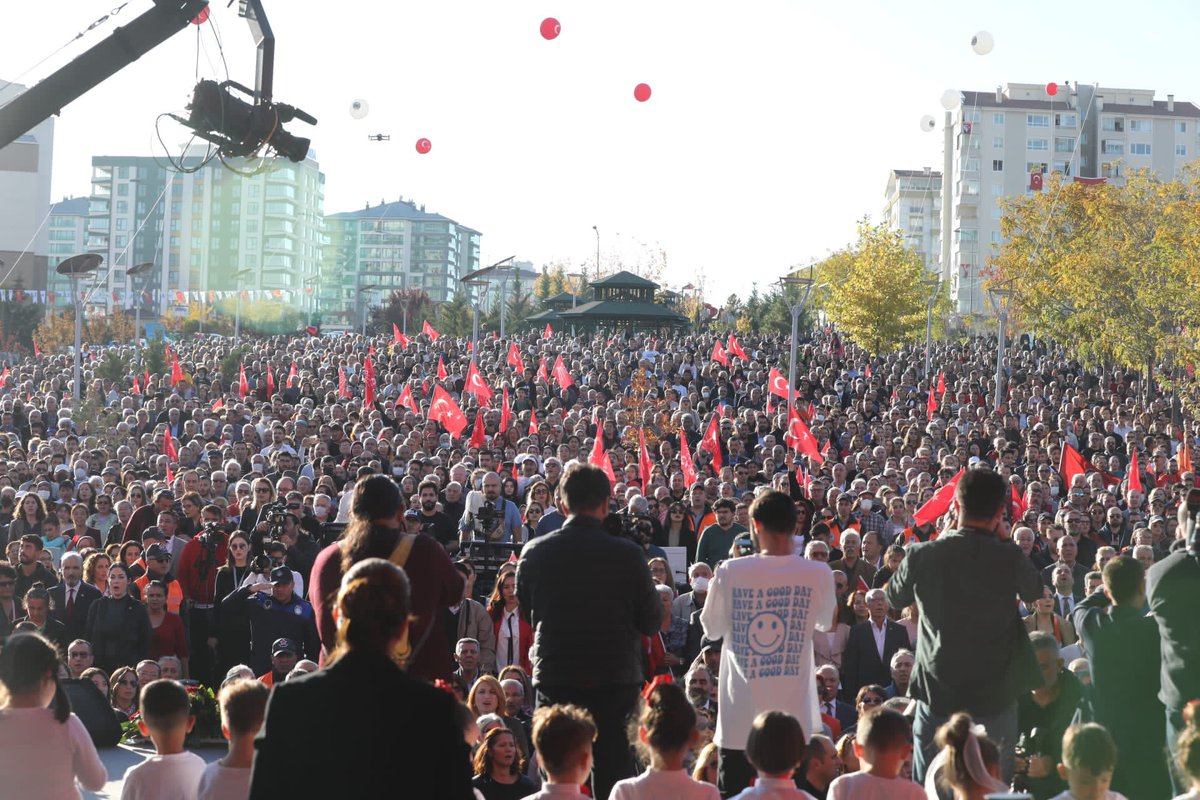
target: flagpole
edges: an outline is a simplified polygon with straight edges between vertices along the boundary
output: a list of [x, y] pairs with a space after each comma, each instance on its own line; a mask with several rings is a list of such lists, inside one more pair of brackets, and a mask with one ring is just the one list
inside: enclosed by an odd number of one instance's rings
[[799, 318], [807, 303], [813, 288], [813, 267], [811, 264], [808, 268], [808, 277], [802, 277], [790, 275], [779, 278], [781, 290], [784, 294], [784, 300], [787, 301], [786, 293], [789, 287], [797, 287], [803, 290], [797, 302], [789, 304], [791, 315], [791, 332], [789, 358], [788, 391], [788, 401], [789, 413], [794, 404], [797, 352], [798, 324]]

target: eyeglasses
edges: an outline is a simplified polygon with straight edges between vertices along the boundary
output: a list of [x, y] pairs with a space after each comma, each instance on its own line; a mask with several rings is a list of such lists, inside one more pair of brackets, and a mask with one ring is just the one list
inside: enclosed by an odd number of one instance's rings
[[136, 679], [127, 680], [123, 678], [117, 681], [117, 685], [137, 687], [139, 684]]
[[862, 699], [861, 704], [865, 706], [869, 706], [880, 705], [883, 703], [883, 699], [875, 696], [867, 696]]
[[236, 543], [228, 545], [228, 549], [237, 551], [241, 550], [245, 550], [249, 549], [249, 545], [244, 543]]

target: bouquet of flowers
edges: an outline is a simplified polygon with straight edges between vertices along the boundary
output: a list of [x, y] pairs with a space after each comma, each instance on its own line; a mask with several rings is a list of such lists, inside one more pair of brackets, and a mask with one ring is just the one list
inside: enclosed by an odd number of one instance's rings
[[[184, 685], [190, 700], [190, 714], [195, 717], [195, 723], [186, 740], [187, 746], [196, 746], [214, 742], [223, 743], [219, 707], [216, 697], [210, 688], [198, 684]], [[138, 745], [146, 743], [146, 738], [141, 735], [137, 724], [140, 718], [140, 711], [135, 711], [126, 722], [122, 723], [122, 734], [121, 743]]]

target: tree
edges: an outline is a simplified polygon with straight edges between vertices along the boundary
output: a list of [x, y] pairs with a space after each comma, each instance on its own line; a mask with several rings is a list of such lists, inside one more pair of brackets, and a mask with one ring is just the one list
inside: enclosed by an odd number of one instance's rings
[[110, 349], [105, 352], [105, 357], [94, 367], [94, 373], [107, 381], [121, 385], [126, 381], [131, 370], [131, 357], [119, 355], [117, 349]]
[[534, 281], [534, 295], [540, 304], [551, 296], [551, 283], [549, 270], [546, 266]]
[[[301, 331], [307, 324], [304, 313], [282, 301], [263, 299], [249, 302], [243, 300], [241, 304], [240, 317], [241, 333], [255, 333], [261, 335], [279, 335]], [[237, 313], [236, 298], [228, 298], [217, 303], [214, 310], [215, 314], [231, 323], [228, 332], [232, 333], [232, 324]]]
[[32, 350], [34, 332], [44, 317], [47, 307], [41, 304], [17, 302], [0, 302], [0, 350], [14, 352], [18, 349]]
[[405, 315], [407, 311], [407, 323], [411, 326], [415, 321], [429, 318], [432, 314], [433, 308], [432, 300], [424, 289], [412, 287], [406, 289], [396, 290], [389, 295], [387, 304], [371, 309], [369, 317], [369, 328], [378, 333], [391, 334], [393, 323], [401, 330], [405, 330]]
[[186, 315], [181, 316], [173, 314], [164, 315], [161, 320], [165, 330], [174, 335], [182, 337], [191, 336], [199, 332], [232, 335], [234, 331], [234, 319], [221, 314], [215, 305], [200, 302], [188, 303]]
[[[1051, 174], [1042, 192], [1006, 202], [1000, 226], [1007, 243], [991, 264], [994, 274], [988, 285], [1013, 289], [1013, 312], [1019, 323], [1036, 333], [1067, 343], [1075, 356], [1088, 365], [1111, 364], [1146, 370], [1148, 380], [1158, 364], [1168, 380], [1182, 369], [1200, 362], [1200, 347], [1195, 336], [1200, 320], [1200, 233], [1200, 170], [1190, 164], [1177, 179], [1164, 182], [1145, 170], [1129, 171], [1124, 185], [1085, 185]], [[1183, 381], [1187, 405], [1200, 407], [1194, 381]]]
[[[45, 315], [32, 334], [32, 339], [44, 353], [62, 353], [74, 346], [75, 309], [69, 308], [62, 310], [52, 310]], [[129, 341], [133, 334], [133, 321], [122, 313], [113, 315], [85, 317], [81, 326], [81, 343], [96, 345], [108, 344], [113, 342], [122, 343]]]
[[[901, 233], [881, 225], [872, 225], [865, 219], [860, 222], [858, 239], [851, 248], [853, 256], [842, 283], [830, 284], [826, 310], [835, 325], [871, 354], [886, 352], [921, 338], [924, 332], [925, 302], [921, 281], [926, 278], [926, 270], [918, 255], [905, 247]], [[839, 258], [839, 268], [844, 265]]]
[[166, 356], [164, 339], [159, 333], [153, 338], [149, 339], [142, 353], [142, 366], [143, 370], [152, 374], [162, 375], [166, 374], [168, 366]]
[[473, 325], [473, 310], [466, 296], [465, 290], [460, 290], [454, 294], [452, 298], [438, 306], [436, 316], [437, 321], [436, 328], [440, 334], [454, 336], [467, 336], [472, 333]]

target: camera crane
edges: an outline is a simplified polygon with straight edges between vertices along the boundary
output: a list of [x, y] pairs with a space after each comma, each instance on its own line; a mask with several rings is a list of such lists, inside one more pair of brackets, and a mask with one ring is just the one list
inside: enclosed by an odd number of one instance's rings
[[[201, 81], [195, 89], [188, 119], [174, 117], [228, 156], [248, 155], [268, 146], [293, 161], [303, 161], [311, 141], [288, 133], [280, 125], [295, 118], [316, 125], [316, 119], [296, 107], [273, 102], [274, 35], [260, 0], [240, 0], [239, 15], [247, 19], [257, 46], [255, 88], [253, 92], [233, 82]], [[109, 36], [33, 86], [0, 109], [0, 149], [8, 145], [69, 104], [184, 29], [208, 8], [209, 0], [154, 0], [154, 5], [126, 26], [116, 28]], [[230, 87], [253, 97], [252, 104], [229, 95]]]

